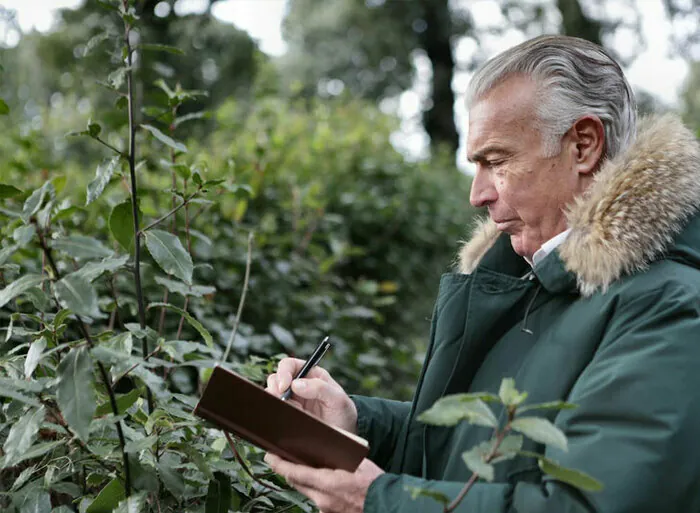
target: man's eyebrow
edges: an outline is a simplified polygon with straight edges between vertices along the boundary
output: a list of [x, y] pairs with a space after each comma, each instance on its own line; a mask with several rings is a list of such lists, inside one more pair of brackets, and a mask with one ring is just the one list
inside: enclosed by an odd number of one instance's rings
[[472, 163], [486, 160], [486, 156], [490, 154], [496, 153], [501, 154], [509, 154], [509, 151], [500, 146], [496, 145], [489, 145], [472, 154], [467, 156], [467, 160]]

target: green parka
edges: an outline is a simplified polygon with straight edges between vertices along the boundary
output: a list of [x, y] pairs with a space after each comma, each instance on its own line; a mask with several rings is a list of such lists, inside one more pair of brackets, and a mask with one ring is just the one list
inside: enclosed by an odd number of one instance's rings
[[579, 405], [577, 409], [550, 413], [549, 418], [568, 436], [569, 452], [545, 448], [527, 440], [524, 449], [542, 452], [565, 466], [585, 471], [604, 483], [604, 491], [586, 494], [542, 474], [535, 459], [520, 457], [497, 464], [494, 483], [477, 482], [455, 512], [474, 513], [565, 513], [584, 512], [621, 513], [700, 512], [700, 214], [700, 150], [694, 136], [671, 116], [642, 121], [635, 142], [626, 154], [606, 163], [585, 195], [572, 206], [567, 219], [572, 230], [566, 241], [533, 269], [512, 250], [508, 235], [499, 235], [491, 221], [483, 224], [461, 251], [460, 273], [443, 275], [433, 317], [429, 349], [412, 403], [353, 396], [358, 412], [358, 431], [371, 445], [370, 458], [387, 471], [370, 485], [364, 508], [365, 513], [440, 513], [443, 507], [429, 498], [412, 499], [406, 488], [415, 486], [437, 490], [454, 499], [471, 474], [460, 455], [491, 436], [491, 429], [465, 424], [453, 428], [431, 427], [416, 421], [417, 416], [445, 394], [482, 391], [496, 393], [503, 377], [513, 377], [518, 388], [529, 393], [527, 404], [562, 399]]

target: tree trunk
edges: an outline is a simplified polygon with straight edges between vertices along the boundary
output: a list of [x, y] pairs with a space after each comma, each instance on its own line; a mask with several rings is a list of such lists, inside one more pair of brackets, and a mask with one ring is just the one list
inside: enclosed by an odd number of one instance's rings
[[456, 151], [459, 145], [459, 135], [456, 129], [454, 118], [454, 105], [455, 97], [452, 88], [452, 81], [455, 65], [450, 40], [451, 32], [451, 15], [448, 4], [448, 0], [422, 0], [423, 13], [427, 28], [419, 35], [420, 45], [425, 51], [432, 64], [432, 89], [431, 94], [432, 104], [430, 108], [424, 112], [423, 119], [424, 128], [430, 137], [432, 146], [447, 144], [451, 149]]

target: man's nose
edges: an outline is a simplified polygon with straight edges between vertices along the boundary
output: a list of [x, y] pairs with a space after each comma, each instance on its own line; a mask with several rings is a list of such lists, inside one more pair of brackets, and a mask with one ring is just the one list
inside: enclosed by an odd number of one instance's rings
[[487, 172], [483, 172], [477, 164], [477, 170], [472, 183], [470, 195], [470, 203], [475, 207], [479, 208], [487, 206], [497, 200], [498, 196], [497, 192]]

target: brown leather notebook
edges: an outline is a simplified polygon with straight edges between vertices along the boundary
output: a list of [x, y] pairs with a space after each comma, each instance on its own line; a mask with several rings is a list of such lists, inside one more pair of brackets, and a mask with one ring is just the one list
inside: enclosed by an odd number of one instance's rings
[[369, 447], [364, 439], [328, 424], [298, 407], [272, 395], [259, 386], [233, 372], [217, 365], [193, 413], [263, 449], [290, 461], [318, 468], [342, 469], [353, 472], [367, 455]]

